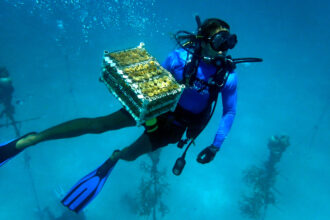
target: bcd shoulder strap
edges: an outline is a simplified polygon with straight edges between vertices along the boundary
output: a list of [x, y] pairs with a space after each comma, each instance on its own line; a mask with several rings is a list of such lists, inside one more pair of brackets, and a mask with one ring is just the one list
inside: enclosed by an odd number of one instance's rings
[[198, 56], [193, 56], [195, 55], [189, 53], [187, 54], [186, 63], [184, 67], [183, 74], [183, 83], [186, 85], [192, 85], [196, 78], [197, 70], [199, 65], [199, 61], [200, 61]]
[[188, 53], [187, 56], [186, 63], [184, 67], [183, 74], [183, 84], [191, 86], [196, 80], [204, 86], [199, 91], [199, 92], [206, 88], [207, 86], [211, 89], [209, 89], [210, 95], [210, 102], [212, 103], [218, 97], [218, 93], [219, 93], [226, 83], [231, 72], [226, 66], [225, 64], [225, 67], [218, 67], [214, 76], [210, 78], [208, 82], [206, 82], [197, 78], [197, 72], [200, 60], [199, 56], [195, 56], [191, 54]]

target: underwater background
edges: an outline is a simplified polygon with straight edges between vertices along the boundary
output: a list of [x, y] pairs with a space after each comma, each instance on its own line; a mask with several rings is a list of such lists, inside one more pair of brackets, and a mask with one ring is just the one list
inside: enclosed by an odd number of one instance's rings
[[[31, 131], [40, 131], [61, 122], [81, 117], [94, 117], [106, 115], [121, 108], [121, 104], [109, 92], [104, 84], [98, 81], [101, 71], [103, 50], [112, 51], [135, 47], [141, 42], [146, 43], [146, 49], [161, 63], [175, 46], [172, 34], [179, 30], [196, 31], [195, 14], [200, 15], [202, 20], [212, 17], [220, 18], [231, 24], [231, 32], [238, 34], [238, 45], [229, 53], [234, 57], [262, 57], [264, 62], [238, 65], [238, 108], [235, 121], [228, 137], [213, 162], [203, 165], [196, 162], [197, 153], [212, 143], [222, 113], [221, 103], [217, 107], [214, 117], [186, 156], [187, 164], [182, 174], [178, 177], [172, 174], [171, 169], [182, 151], [174, 145], [161, 149], [158, 167], [162, 174], [163, 191], [161, 198], [164, 206], [163, 213], [156, 209], [156, 217], [139, 211], [145, 201], [141, 200], [142, 186], [151, 179], [149, 173], [140, 168], [152, 163], [148, 155], [140, 157], [135, 162], [119, 162], [101, 192], [81, 215], [66, 219], [162, 219], [166, 220], [187, 219], [191, 220], [208, 219], [213, 220], [224, 219], [241, 220], [250, 218], [242, 213], [240, 205], [245, 194], [252, 189], [243, 179], [244, 172], [252, 166], [263, 166], [269, 155], [267, 145], [270, 135], [289, 135], [291, 144], [284, 153], [277, 166], [275, 205], [270, 204], [263, 216], [253, 219], [282, 220], [330, 220], [329, 202], [330, 198], [330, 119], [329, 115], [330, 87], [329, 41], [330, 37], [330, 1], [304, 0], [273, 1], [253, 0], [248, 1], [210, 0], [196, 1], [174, 0], [84, 0], [0, 0], [0, 66], [6, 66], [10, 72], [15, 90], [13, 102], [15, 106], [15, 120], [22, 121], [19, 125], [21, 135]], [[44, 142], [27, 150], [0, 168], [0, 220], [49, 219], [48, 210], [57, 218], [67, 211], [60, 203], [62, 191], [66, 192], [82, 177], [94, 169], [110, 156], [113, 150], [127, 146], [143, 133], [143, 127], [136, 127], [94, 135], [86, 135], [76, 138]], [[0, 118], [0, 143], [15, 138], [15, 131], [6, 118]]]

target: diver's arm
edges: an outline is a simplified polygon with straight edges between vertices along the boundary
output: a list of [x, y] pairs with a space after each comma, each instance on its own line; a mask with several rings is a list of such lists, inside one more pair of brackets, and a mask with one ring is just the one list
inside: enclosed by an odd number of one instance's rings
[[172, 72], [174, 61], [175, 63], [175, 59], [173, 59], [173, 53], [171, 53], [162, 64], [162, 67], [169, 71], [170, 72]]
[[221, 92], [222, 94], [223, 112], [219, 127], [212, 145], [207, 147], [198, 154], [197, 159], [198, 162], [203, 164], [211, 162], [214, 158], [219, 150], [223, 142], [227, 136], [232, 125], [236, 113], [237, 93], [237, 77], [235, 73], [232, 73], [229, 77], [225, 86]]
[[220, 149], [221, 146], [223, 142], [226, 138], [229, 132], [234, 120], [236, 114], [237, 96], [237, 76], [235, 73], [231, 73], [229, 77], [227, 82], [221, 93], [222, 93], [223, 113], [221, 118], [219, 127], [212, 145]]
[[185, 64], [185, 60], [181, 57], [185, 57], [186, 59], [187, 54], [185, 51], [181, 50], [175, 50], [170, 53], [166, 59], [162, 64], [163, 67], [171, 73], [176, 80], [180, 82], [182, 80], [183, 76], [183, 71]]

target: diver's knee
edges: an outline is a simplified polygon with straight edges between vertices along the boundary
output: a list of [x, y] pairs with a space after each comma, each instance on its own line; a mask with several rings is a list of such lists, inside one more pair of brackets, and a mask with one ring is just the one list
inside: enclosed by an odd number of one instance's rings
[[120, 155], [119, 159], [131, 162], [136, 160], [138, 157], [137, 155], [123, 154], [121, 155]]
[[118, 156], [118, 160], [119, 159], [127, 161], [134, 161], [141, 155], [139, 155], [135, 153], [131, 152], [129, 148], [124, 148], [126, 149], [121, 150]]

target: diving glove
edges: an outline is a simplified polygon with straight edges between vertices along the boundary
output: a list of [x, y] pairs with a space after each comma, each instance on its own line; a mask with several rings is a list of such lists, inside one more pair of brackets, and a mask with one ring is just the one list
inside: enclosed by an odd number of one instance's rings
[[212, 146], [207, 147], [202, 151], [198, 154], [197, 160], [198, 162], [203, 164], [208, 163], [213, 160], [216, 154], [219, 150], [219, 148], [215, 146], [211, 145]]

